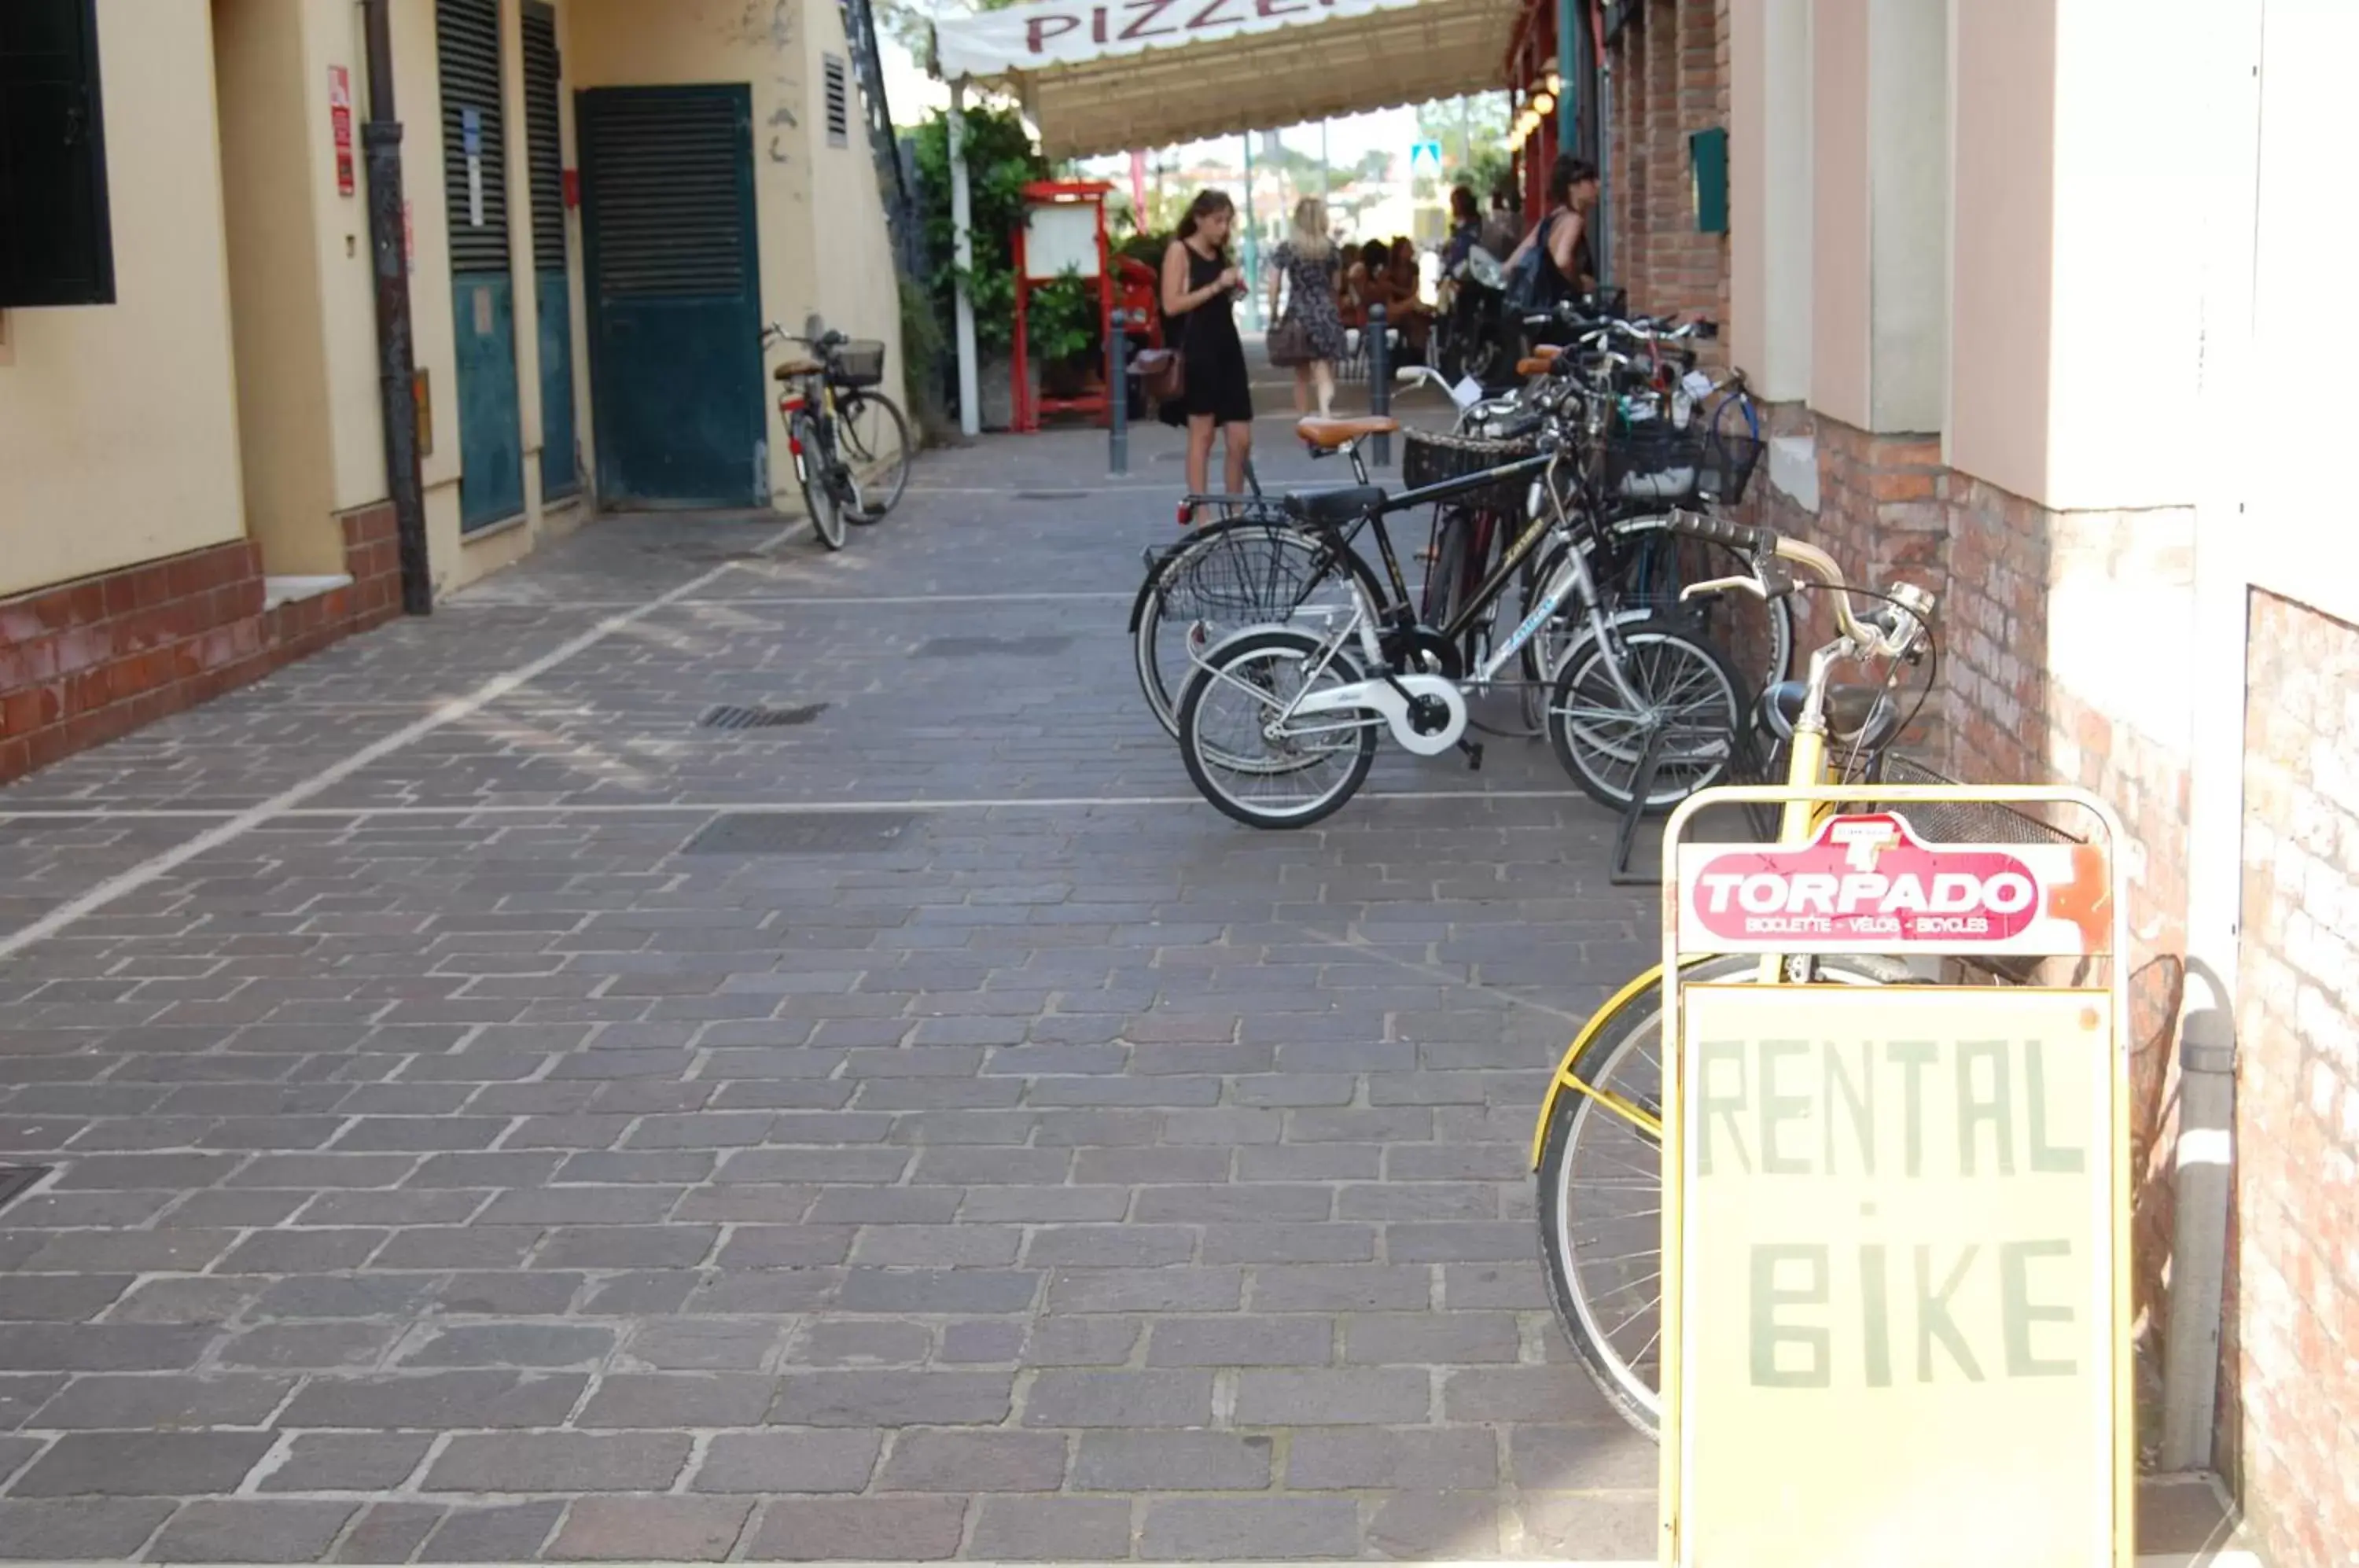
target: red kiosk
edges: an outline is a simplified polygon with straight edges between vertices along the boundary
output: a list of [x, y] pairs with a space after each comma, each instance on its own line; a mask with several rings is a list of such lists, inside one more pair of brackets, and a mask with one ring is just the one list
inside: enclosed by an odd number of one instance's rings
[[1014, 428], [1018, 432], [1037, 432], [1042, 413], [1086, 413], [1106, 420], [1111, 400], [1101, 372], [1097, 387], [1069, 397], [1044, 397], [1036, 392], [1031, 373], [1028, 342], [1029, 296], [1038, 286], [1057, 282], [1069, 269], [1097, 287], [1101, 343], [1106, 339], [1115, 301], [1115, 273], [1105, 223], [1104, 199], [1115, 188], [1110, 182], [1089, 180], [1029, 182], [1021, 191], [1027, 204], [1025, 219], [1013, 236], [1015, 316], [1012, 363]]

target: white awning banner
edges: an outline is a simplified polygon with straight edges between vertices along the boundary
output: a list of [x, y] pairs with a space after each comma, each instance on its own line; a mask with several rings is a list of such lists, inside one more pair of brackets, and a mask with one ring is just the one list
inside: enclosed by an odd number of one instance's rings
[[1414, 5], [1419, 0], [1040, 0], [1003, 10], [940, 20], [936, 31], [939, 71], [941, 78], [988, 81], [1063, 65], [1277, 30]]

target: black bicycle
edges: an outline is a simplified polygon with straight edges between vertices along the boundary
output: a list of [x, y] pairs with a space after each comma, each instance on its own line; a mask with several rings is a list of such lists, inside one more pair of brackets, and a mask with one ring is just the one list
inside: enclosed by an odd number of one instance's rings
[[790, 333], [775, 322], [763, 330], [764, 351], [779, 343], [803, 345], [810, 354], [779, 365], [772, 374], [780, 386], [778, 406], [800, 492], [821, 541], [832, 551], [846, 543], [845, 522], [872, 525], [888, 514], [906, 492], [914, 451], [906, 418], [895, 403], [876, 388], [884, 379], [886, 347], [882, 342], [849, 338], [813, 321], [807, 334]]

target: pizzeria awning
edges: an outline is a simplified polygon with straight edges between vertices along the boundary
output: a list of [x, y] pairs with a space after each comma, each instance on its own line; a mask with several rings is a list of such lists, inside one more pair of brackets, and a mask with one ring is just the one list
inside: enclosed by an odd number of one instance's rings
[[1040, 132], [1043, 153], [1054, 158], [1153, 147], [1499, 88], [1521, 4], [1516, 0], [1036, 0], [1008, 8], [937, 23], [937, 71], [941, 78], [998, 88], [1017, 96]]

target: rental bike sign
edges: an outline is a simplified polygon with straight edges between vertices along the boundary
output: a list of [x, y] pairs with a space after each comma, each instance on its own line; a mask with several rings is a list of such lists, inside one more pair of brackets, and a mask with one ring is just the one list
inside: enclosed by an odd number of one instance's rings
[[[2112, 812], [2077, 791], [1879, 789], [1875, 811], [1824, 811], [1806, 843], [1727, 844], [1682, 840], [1680, 830], [1715, 802], [1866, 796], [1863, 789], [1709, 791], [1673, 817], [1666, 894], [1666, 1017], [1676, 1019], [1677, 1063], [1665, 1121], [1664, 1560], [1676, 1564], [1820, 1568], [1984, 1563], [2085, 1567], [2130, 1559], [2130, 1492], [2124, 942]], [[1994, 795], [2074, 806], [2102, 828], [2094, 842], [1934, 843], [1919, 836], [1909, 812]], [[1808, 984], [1810, 955], [1876, 953], [1911, 962], [1911, 984]], [[1940, 983], [1944, 961], [1964, 957], [2012, 966], [2054, 959], [2067, 971], [2054, 985]], [[1680, 984], [1681, 961], [1730, 953], [1765, 955], [1754, 983]]]

